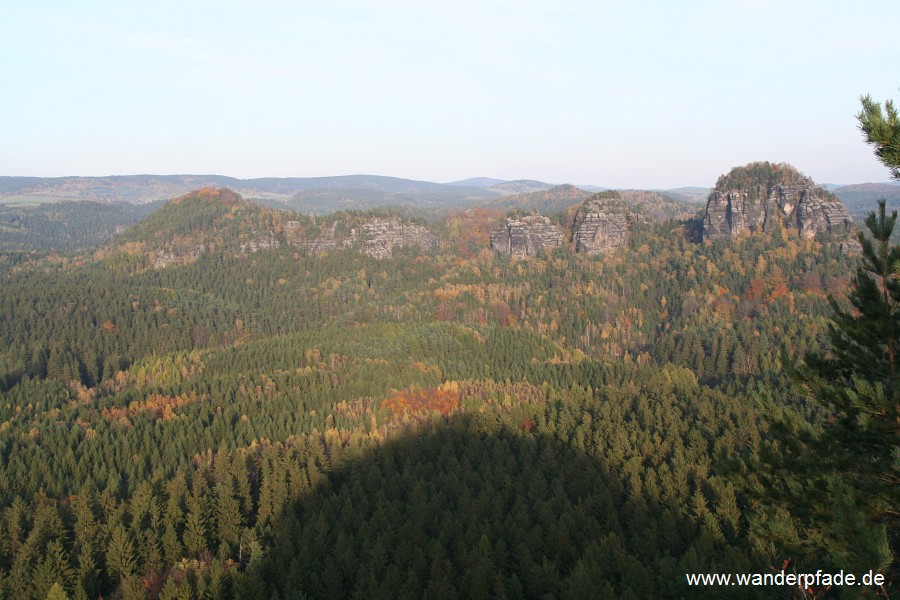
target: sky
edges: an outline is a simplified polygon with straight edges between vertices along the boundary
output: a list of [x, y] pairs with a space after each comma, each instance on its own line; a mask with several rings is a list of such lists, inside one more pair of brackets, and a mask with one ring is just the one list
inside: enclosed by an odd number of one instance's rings
[[819, 183], [887, 182], [889, 175], [863, 141], [855, 119], [861, 94], [900, 101], [900, 39], [896, 35], [900, 1], [870, 0], [864, 10], [845, 0], [515, 1], [344, 0], [312, 1], [32, 1], [5, 5], [0, 30], [0, 175], [37, 176], [153, 174], [223, 174], [241, 178], [373, 174], [442, 182], [480, 176], [631, 188], [710, 186], [730, 168], [758, 160], [790, 163]]

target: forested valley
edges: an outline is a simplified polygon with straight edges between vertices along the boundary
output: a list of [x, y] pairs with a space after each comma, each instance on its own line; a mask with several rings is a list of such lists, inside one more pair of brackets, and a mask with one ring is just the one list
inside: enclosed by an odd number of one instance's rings
[[[773, 569], [888, 569], [850, 546], [867, 537], [865, 525], [823, 522], [811, 507], [798, 506], [798, 481], [776, 475], [799, 456], [777, 433], [773, 413], [801, 418], [810, 432], [834, 416], [809, 399], [786, 363], [812, 352], [826, 352], [834, 306], [847, 306], [860, 258], [829, 237], [805, 238], [786, 228], [701, 242], [701, 216], [669, 218], [673, 204], [634, 222], [626, 243], [614, 253], [576, 253], [570, 243], [520, 260], [491, 250], [490, 233], [506, 213], [493, 209], [456, 210], [431, 227], [435, 239], [376, 257], [334, 240], [360, 230], [366, 219], [392, 220], [389, 210], [311, 217], [254, 205], [225, 190], [204, 190], [175, 200], [97, 249], [61, 255], [4, 254], [0, 304], [0, 596], [12, 598], [550, 598], [749, 597], [799, 593], [769, 588], [687, 588], [684, 573], [767, 572]], [[296, 242], [316, 234], [326, 241], [314, 247]], [[564, 226], [575, 213], [562, 211], [552, 218]], [[840, 590], [813, 590], [817, 597], [838, 597]], [[851, 519], [851, 506], [835, 517]]]

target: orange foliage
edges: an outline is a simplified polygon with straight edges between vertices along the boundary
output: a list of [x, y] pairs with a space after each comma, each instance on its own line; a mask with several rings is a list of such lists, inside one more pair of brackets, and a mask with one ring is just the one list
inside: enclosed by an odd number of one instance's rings
[[713, 309], [717, 315], [721, 316], [727, 319], [730, 319], [734, 312], [734, 307], [730, 301], [726, 298], [720, 297], [713, 304]]
[[771, 300], [775, 300], [780, 297], [784, 296], [790, 293], [786, 283], [782, 278], [774, 283], [773, 289], [769, 296]]
[[382, 403], [382, 407], [391, 409], [395, 415], [403, 412], [436, 411], [446, 415], [451, 411], [460, 408], [460, 396], [458, 390], [438, 388], [425, 390], [403, 390], [386, 399]]
[[496, 228], [499, 220], [505, 215], [504, 211], [480, 207], [472, 209], [450, 211], [444, 221], [451, 232], [451, 239], [455, 244], [455, 248], [459, 255], [465, 258], [471, 258], [470, 245], [476, 247], [485, 247], [489, 245], [491, 231]]
[[765, 297], [766, 284], [762, 279], [754, 278], [748, 284], [744, 291], [744, 299], [749, 302], [757, 302]]
[[157, 419], [171, 420], [175, 415], [174, 410], [180, 407], [202, 399], [206, 399], [206, 396], [199, 396], [195, 391], [175, 396], [152, 394], [143, 402], [133, 401], [126, 407], [118, 407], [104, 408], [101, 412], [103, 418], [112, 421], [120, 421], [135, 413], [142, 412], [153, 412]]

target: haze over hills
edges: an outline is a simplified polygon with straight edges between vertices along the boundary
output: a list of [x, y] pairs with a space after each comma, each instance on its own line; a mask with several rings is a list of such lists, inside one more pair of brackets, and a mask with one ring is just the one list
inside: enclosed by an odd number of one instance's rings
[[813, 7], [796, 2], [587, 2], [333, 2], [117, 3], [7, 2], [0, 25], [0, 78], [8, 89], [0, 157], [0, 600], [599, 599], [900, 598], [900, 231], [877, 198], [900, 207], [900, 117], [895, 109], [897, 0]]
[[349, 175], [329, 177], [305, 177], [240, 179], [218, 175], [127, 175], [129, 176], [40, 178], [34, 177], [0, 177], [0, 201], [43, 201], [85, 199], [101, 201], [117, 201], [139, 203], [176, 197], [203, 187], [226, 187], [253, 198], [289, 200], [298, 193], [325, 190], [356, 191], [381, 192], [386, 194], [447, 195], [454, 199], [464, 199], [473, 195], [480, 198], [495, 197], [499, 195], [477, 187], [453, 186], [438, 183], [372, 175]]
[[505, 180], [486, 177], [476, 177], [458, 181], [450, 182], [447, 185], [461, 186], [466, 187], [477, 187], [488, 188], [505, 182]]
[[[0, 204], [30, 204], [71, 200], [87, 200], [108, 203], [115, 202], [137, 204], [174, 198], [203, 187], [227, 187], [247, 198], [276, 207], [318, 214], [342, 210], [365, 209], [390, 206], [440, 213], [450, 207], [491, 204], [505, 197], [550, 190], [554, 184], [533, 180], [503, 180], [484, 176], [447, 183], [440, 183], [374, 175], [351, 175], [320, 177], [273, 177], [242, 179], [219, 175], [189, 175], [129, 175], [98, 177], [0, 177]], [[824, 186], [847, 204], [848, 213], [856, 217], [864, 216], [878, 198], [887, 198], [889, 206], [900, 204], [900, 186], [882, 183], [864, 183], [843, 186], [835, 185]], [[705, 203], [710, 192], [708, 186], [653, 190], [673, 200], [695, 204]], [[610, 188], [593, 185], [571, 186], [590, 193]]]
[[[66, 591], [97, 599], [149, 580], [153, 599], [172, 597], [172, 588], [219, 589], [212, 597], [289, 597], [290, 590], [351, 596], [388, 569], [398, 572], [373, 597], [391, 597], [409, 579], [409, 597], [422, 597], [427, 587], [462, 591], [496, 585], [515, 593], [539, 583], [551, 597], [586, 596], [601, 586], [612, 597], [684, 597], [683, 571], [766, 567], [770, 558], [755, 551], [747, 483], [724, 478], [733, 461], [751, 462], [764, 431], [755, 394], [785, 394], [784, 375], [772, 357], [785, 342], [798, 352], [817, 347], [827, 326], [825, 292], [840, 294], [849, 284], [850, 266], [834, 245], [794, 236], [740, 235], [728, 247], [691, 240], [684, 221], [632, 215], [631, 206], [672, 200], [650, 191], [587, 193], [571, 185], [497, 199], [507, 206], [455, 210], [436, 223], [415, 223], [389, 210], [347, 211], [325, 216], [301, 215], [249, 202], [227, 189], [204, 189], [178, 198], [98, 248], [69, 261], [50, 256], [0, 271], [0, 420], [0, 443], [14, 459], [0, 462], [0, 593], [34, 588], [30, 597], [47, 597], [54, 573], [40, 579], [13, 567], [43, 552], [65, 553], [63, 564], [98, 575], [63, 577]], [[409, 551], [413, 535], [444, 558], [417, 562]], [[569, 207], [549, 217], [507, 217], [540, 205]], [[344, 560], [359, 566], [328, 583], [317, 575]], [[60, 523], [57, 538], [40, 537], [44, 522]], [[548, 538], [564, 548], [547, 550]]]
[[[488, 598], [493, 588], [517, 598], [538, 587], [552, 597], [646, 597], [691, 597], [683, 572], [766, 570], [772, 555], [794, 555], [799, 517], [783, 521], [784, 534], [761, 527], [756, 517], [797, 505], [777, 498], [758, 507], [753, 501], [756, 480], [728, 475], [757, 464], [767, 432], [760, 396], [803, 407], [776, 356], [786, 346], [798, 354], [821, 346], [829, 324], [827, 295], [846, 297], [854, 264], [833, 235], [804, 235], [837, 208], [831, 196], [797, 202], [801, 227], [750, 227], [707, 243], [697, 235], [699, 205], [649, 190], [591, 192], [564, 185], [461, 204], [425, 222], [386, 208], [305, 214], [282, 209], [315, 190], [301, 190], [285, 201], [251, 202], [225, 187], [208, 187], [178, 197], [100, 246], [61, 255], [0, 256], [0, 443], [11, 458], [0, 465], [0, 596], [27, 589], [40, 599], [54, 583], [77, 597], [171, 598], [177, 590], [193, 597], [288, 597], [297, 589], [311, 596], [423, 597], [431, 589]], [[720, 178], [733, 209], [762, 182], [787, 200], [814, 184], [780, 167], [774, 174], [747, 166]], [[329, 181], [333, 185], [403, 198], [428, 193], [431, 184], [360, 176]], [[88, 218], [111, 205], [63, 202], [8, 209], [10, 214], [88, 206]], [[17, 568], [41, 553], [59, 557], [60, 574], [45, 560], [32, 570]], [[415, 560], [425, 545], [439, 557]], [[711, 194], [706, 216], [719, 215]], [[759, 551], [754, 535], [770, 545]]]
[[900, 185], [893, 183], [862, 183], [835, 187], [829, 190], [840, 198], [850, 215], [857, 219], [864, 219], [873, 209], [879, 199], [885, 199], [888, 208], [895, 210], [900, 207]]

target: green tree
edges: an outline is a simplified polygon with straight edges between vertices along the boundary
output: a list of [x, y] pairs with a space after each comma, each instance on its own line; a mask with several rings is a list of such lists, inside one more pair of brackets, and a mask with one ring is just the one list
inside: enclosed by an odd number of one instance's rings
[[807, 355], [805, 364], [795, 368], [795, 374], [805, 395], [826, 411], [820, 428], [794, 425], [782, 430], [798, 437], [785, 445], [793, 455], [793, 464], [802, 479], [793, 483], [794, 490], [803, 496], [803, 478], [813, 483], [823, 495], [810, 501], [810, 513], [825, 535], [817, 543], [825, 548], [834, 564], [854, 565], [860, 568], [887, 569], [892, 559], [887, 537], [897, 540], [896, 519], [898, 477], [895, 461], [898, 431], [898, 365], [900, 346], [900, 284], [893, 266], [900, 258], [900, 248], [891, 246], [889, 240], [897, 215], [887, 217], [881, 201], [878, 215], [871, 214], [867, 222], [873, 240], [860, 236], [863, 247], [863, 264], [855, 277], [849, 298], [852, 308], [841, 307], [835, 301], [833, 321], [829, 331], [830, 353]]
[[[796, 519], [792, 525], [784, 521], [777, 508], [757, 510], [754, 518], [756, 534], [767, 529], [783, 551], [791, 552], [803, 545], [815, 561], [826, 560], [845, 568], [873, 569], [897, 575], [892, 569], [892, 549], [898, 548], [898, 508], [900, 504], [900, 475], [898, 471], [900, 418], [900, 248], [889, 241], [897, 220], [897, 213], [887, 216], [883, 199], [866, 221], [868, 235], [859, 233], [862, 256], [848, 295], [849, 306], [831, 299], [832, 316], [828, 332], [828, 353], [807, 354], [802, 364], [793, 363], [787, 353], [783, 354], [800, 392], [815, 409], [804, 414], [780, 402], [771, 401], [770, 432], [778, 442], [778, 457], [768, 463], [776, 468], [760, 477], [765, 483], [759, 500], [781, 499]], [[863, 97], [859, 125], [881, 161], [898, 177], [900, 129], [896, 111], [889, 101], [885, 113], [868, 97]]]
[[68, 600], [68, 597], [59, 582], [57, 582], [52, 585], [46, 597], [47, 600]]
[[134, 557], [134, 548], [126, 530], [120, 525], [113, 530], [106, 555], [108, 571], [111, 575], [119, 575], [123, 581], [131, 576], [134, 572], [136, 568], [136, 563]]
[[870, 95], [866, 95], [861, 98], [862, 110], [857, 116], [860, 129], [865, 136], [867, 142], [875, 147], [875, 153], [881, 162], [891, 170], [892, 178], [900, 180], [900, 117], [892, 100], [886, 100], [883, 111], [881, 105], [873, 100]]

